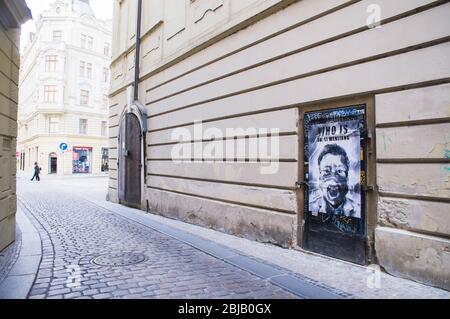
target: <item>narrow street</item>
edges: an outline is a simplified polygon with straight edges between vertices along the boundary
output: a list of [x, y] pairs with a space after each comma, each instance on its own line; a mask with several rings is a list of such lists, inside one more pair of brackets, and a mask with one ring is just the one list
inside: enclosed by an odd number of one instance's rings
[[[76, 180], [74, 184], [61, 187], [59, 183], [30, 183], [21, 179], [22, 190], [19, 196], [19, 205], [21, 209], [38, 229], [43, 243], [43, 256], [35, 282], [29, 295], [30, 298], [113, 298], [117, 297], [130, 298], [207, 298], [211, 296], [225, 298], [294, 298], [295, 296], [255, 276], [236, 268], [172, 238], [125, 219], [80, 197], [83, 193], [93, 198], [100, 197], [102, 192], [97, 189], [99, 178]], [[67, 288], [69, 270], [79, 266], [81, 278], [79, 287]], [[124, 262], [132, 265], [119, 266], [95, 265], [96, 257], [100, 257], [99, 262]]]
[[[40, 182], [31, 182], [26, 176], [18, 176], [18, 230], [16, 243], [9, 247], [0, 259], [0, 298], [62, 299], [89, 298], [107, 299], [114, 298], [185, 298], [189, 299], [212, 298], [275, 299], [294, 298], [349, 298], [384, 297], [449, 298], [448, 292], [383, 274], [381, 289], [368, 289], [364, 281], [367, 276], [367, 268], [259, 243], [138, 211], [104, 201], [107, 179], [103, 177], [46, 177]], [[333, 269], [335, 276], [327, 277], [323, 267]], [[352, 281], [344, 274], [350, 270], [353, 274]], [[286, 261], [280, 264], [277, 259]]]

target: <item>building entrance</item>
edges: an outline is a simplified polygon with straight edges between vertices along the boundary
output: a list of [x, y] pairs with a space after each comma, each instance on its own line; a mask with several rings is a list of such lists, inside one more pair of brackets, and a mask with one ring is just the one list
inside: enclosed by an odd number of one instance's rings
[[49, 174], [57, 174], [57, 155], [55, 153], [51, 153], [49, 156]]

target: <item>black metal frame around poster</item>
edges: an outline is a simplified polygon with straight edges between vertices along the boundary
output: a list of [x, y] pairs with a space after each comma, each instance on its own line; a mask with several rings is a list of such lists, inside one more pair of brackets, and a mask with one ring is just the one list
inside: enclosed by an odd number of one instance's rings
[[[305, 226], [303, 234], [304, 244], [305, 249], [318, 253], [360, 264], [366, 264], [367, 260], [367, 242], [366, 238], [367, 230], [367, 160], [368, 156], [367, 147], [368, 143], [367, 116], [367, 104], [358, 104], [358, 105], [312, 111], [304, 114], [304, 168], [305, 176], [304, 205], [304, 214]], [[330, 118], [353, 119], [360, 121], [360, 173], [361, 215], [359, 220], [351, 217], [340, 216], [318, 213], [316, 217], [309, 211], [309, 165], [310, 155], [308, 135], [311, 125], [315, 124], [324, 123], [330, 120]], [[340, 225], [346, 223], [355, 229], [354, 234], [341, 229], [352, 229]], [[342, 226], [339, 229], [337, 225]]]

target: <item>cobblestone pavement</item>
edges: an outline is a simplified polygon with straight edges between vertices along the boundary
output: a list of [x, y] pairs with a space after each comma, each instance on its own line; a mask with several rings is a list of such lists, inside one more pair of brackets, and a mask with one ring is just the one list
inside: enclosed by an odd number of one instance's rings
[[[70, 187], [58, 188], [49, 182], [31, 183], [23, 179], [19, 181], [19, 206], [37, 229], [41, 237], [43, 248], [43, 256], [35, 282], [28, 297], [33, 299], [90, 298], [102, 299], [111, 298], [296, 298], [296, 296], [258, 277], [204, 253], [171, 237], [167, 236], [114, 214], [74, 194], [80, 189], [71, 191]], [[118, 255], [108, 254], [137, 253], [143, 255], [132, 255], [130, 262], [139, 262], [133, 265], [118, 266], [98, 265], [94, 262], [126, 262]], [[146, 259], [140, 263], [140, 256]], [[84, 191], [89, 192], [89, 186]]]
[[[20, 209], [31, 221], [41, 237], [43, 248], [43, 257], [37, 277], [29, 297], [34, 299], [47, 298], [297, 298], [272, 283], [246, 272], [244, 267], [235, 267], [233, 262], [225, 262], [196, 249], [196, 244], [183, 244], [190, 234], [209, 243], [225, 247], [233, 254], [238, 254], [259, 262], [261, 266], [270, 265], [300, 279], [299, 287], [311, 295], [317, 286], [345, 298], [367, 298], [450, 299], [450, 292], [393, 276], [383, 272], [379, 273], [379, 285], [375, 289], [367, 285], [368, 275], [373, 276], [373, 269], [302, 251], [282, 248], [241, 238], [216, 231], [105, 202], [107, 177], [74, 176], [70, 177], [44, 177], [41, 183], [33, 182], [19, 174], [18, 187]], [[133, 265], [117, 267], [95, 265], [92, 261], [101, 262], [96, 257], [112, 253], [128, 253], [143, 253], [146, 257], [144, 262]], [[13, 265], [19, 252], [21, 237], [19, 231], [16, 243], [3, 252], [0, 258], [0, 289], [2, 285], [1, 278], [7, 275], [12, 266], [16, 267], [21, 259]], [[81, 275], [80, 287], [66, 286], [71, 273], [76, 274], [77, 269]], [[281, 287], [297, 285], [290, 281]], [[172, 235], [180, 230], [185, 235]], [[142, 218], [147, 221], [142, 225]], [[167, 232], [168, 226], [172, 231]]]

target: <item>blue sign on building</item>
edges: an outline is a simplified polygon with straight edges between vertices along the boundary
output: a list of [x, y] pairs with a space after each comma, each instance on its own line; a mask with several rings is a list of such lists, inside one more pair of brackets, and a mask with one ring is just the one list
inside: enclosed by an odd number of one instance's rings
[[59, 146], [62, 151], [66, 151], [68, 148], [68, 147], [67, 143], [61, 143], [60, 146]]

